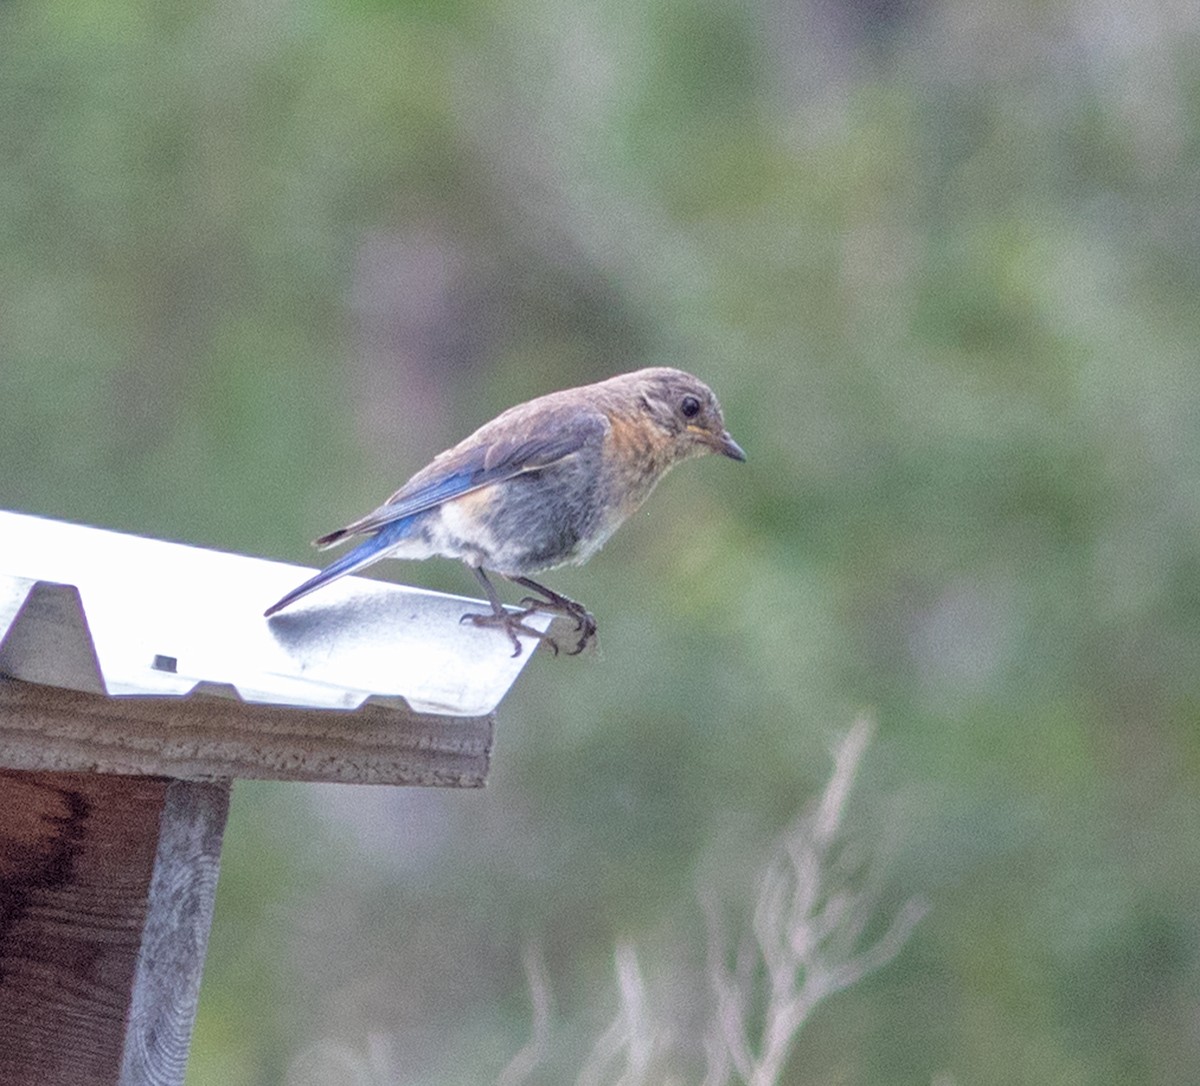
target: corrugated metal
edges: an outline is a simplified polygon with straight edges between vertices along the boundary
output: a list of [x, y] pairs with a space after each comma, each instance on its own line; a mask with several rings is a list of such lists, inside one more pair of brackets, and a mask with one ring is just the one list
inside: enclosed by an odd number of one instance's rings
[[[511, 643], [502, 633], [459, 623], [464, 611], [488, 609], [482, 602], [356, 577], [343, 578], [268, 621], [261, 616], [264, 608], [313, 572], [308, 568], [0, 511], [0, 673], [30, 681], [113, 695], [183, 696], [197, 690], [271, 704], [352, 709], [367, 701], [406, 705], [419, 712], [479, 717], [493, 711], [533, 653], [532, 638], [519, 658], [511, 656]], [[534, 615], [528, 623], [542, 631], [549, 627], [550, 616]]]

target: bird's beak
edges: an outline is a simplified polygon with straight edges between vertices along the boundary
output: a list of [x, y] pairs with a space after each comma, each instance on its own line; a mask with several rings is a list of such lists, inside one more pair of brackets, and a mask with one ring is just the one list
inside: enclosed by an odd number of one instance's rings
[[746, 453], [727, 431], [723, 431], [717, 440], [715, 446], [715, 450], [736, 461], [746, 461]]
[[699, 425], [691, 424], [685, 428], [688, 432], [696, 436], [700, 443], [707, 446], [716, 452], [738, 461], [746, 461], [746, 454], [726, 429], [717, 434], [712, 430]]

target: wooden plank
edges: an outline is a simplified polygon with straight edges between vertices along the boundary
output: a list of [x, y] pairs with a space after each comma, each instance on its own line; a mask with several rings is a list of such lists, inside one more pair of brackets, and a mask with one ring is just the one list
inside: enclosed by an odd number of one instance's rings
[[469, 787], [483, 786], [488, 770], [494, 717], [450, 717], [372, 706], [349, 712], [282, 708], [208, 695], [179, 698], [114, 698], [0, 677], [0, 767], [37, 771], [159, 775], [188, 780], [246, 778]]
[[184, 1080], [216, 890], [221, 843], [228, 810], [230, 783], [172, 781], [167, 786], [156, 858], [149, 888], [149, 907], [143, 933], [127, 1024], [120, 1086], [175, 1086]]

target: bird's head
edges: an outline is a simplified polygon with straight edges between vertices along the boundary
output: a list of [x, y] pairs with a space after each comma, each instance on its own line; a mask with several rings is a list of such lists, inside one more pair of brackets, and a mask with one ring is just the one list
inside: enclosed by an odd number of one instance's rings
[[686, 459], [712, 451], [739, 461], [744, 461], [747, 455], [726, 429], [720, 404], [711, 389], [697, 378], [683, 371], [665, 367], [655, 367], [626, 375], [630, 382], [630, 391], [637, 403], [637, 407], [675, 445], [675, 459]]

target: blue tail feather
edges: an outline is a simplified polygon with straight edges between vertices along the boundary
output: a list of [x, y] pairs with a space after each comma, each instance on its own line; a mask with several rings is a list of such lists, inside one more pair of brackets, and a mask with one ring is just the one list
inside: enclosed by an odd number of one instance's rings
[[369, 537], [308, 580], [288, 593], [264, 612], [264, 617], [269, 617], [317, 589], [343, 576], [369, 565], [380, 558], [382, 553], [407, 536], [415, 520], [414, 516], [387, 525], [379, 532]]

